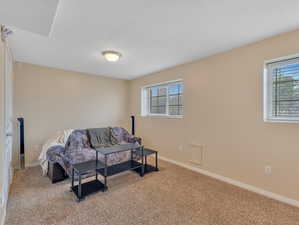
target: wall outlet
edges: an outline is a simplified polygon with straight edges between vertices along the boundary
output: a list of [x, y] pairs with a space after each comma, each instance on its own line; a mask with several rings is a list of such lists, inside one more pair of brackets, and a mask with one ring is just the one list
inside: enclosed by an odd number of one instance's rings
[[265, 166], [264, 171], [265, 174], [267, 175], [271, 175], [272, 174], [272, 170], [271, 166]]
[[178, 149], [179, 151], [183, 151], [183, 145], [179, 145]]

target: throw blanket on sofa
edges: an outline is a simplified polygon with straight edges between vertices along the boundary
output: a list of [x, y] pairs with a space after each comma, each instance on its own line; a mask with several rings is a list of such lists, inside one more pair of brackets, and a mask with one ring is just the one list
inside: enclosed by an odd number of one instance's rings
[[73, 129], [67, 129], [69, 130], [60, 131], [56, 133], [53, 137], [46, 141], [44, 145], [42, 146], [42, 150], [40, 155], [39, 157], [39, 161], [42, 168], [42, 172], [43, 176], [47, 175], [48, 169], [47, 151], [52, 147], [57, 145], [60, 146], [65, 147], [65, 145], [69, 137], [73, 131]]
[[111, 128], [109, 127], [105, 128], [95, 128], [87, 129], [87, 132], [89, 137], [90, 143], [93, 148], [98, 148], [105, 147], [113, 145], [118, 144], [118, 142], [116, 138], [112, 135]]

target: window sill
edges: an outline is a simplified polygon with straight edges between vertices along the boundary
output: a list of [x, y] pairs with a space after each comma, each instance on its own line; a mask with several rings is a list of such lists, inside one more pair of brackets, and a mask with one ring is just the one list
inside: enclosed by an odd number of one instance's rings
[[263, 120], [265, 121], [263, 122], [270, 123], [288, 123], [299, 124], [299, 118], [290, 119], [288, 118], [268, 118]]
[[142, 117], [158, 118], [168, 118], [179, 119], [183, 119], [183, 115], [178, 116], [172, 115], [142, 115]]

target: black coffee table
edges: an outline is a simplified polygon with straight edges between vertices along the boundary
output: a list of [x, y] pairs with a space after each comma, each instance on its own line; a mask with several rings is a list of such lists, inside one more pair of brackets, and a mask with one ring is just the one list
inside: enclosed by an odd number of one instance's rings
[[[140, 177], [144, 175], [144, 166], [143, 147], [135, 143], [130, 144], [122, 145], [115, 145], [110, 147], [106, 147], [95, 149], [96, 153], [96, 160], [89, 161], [81, 163], [74, 164], [72, 170], [72, 182], [71, 191], [73, 191], [77, 197], [78, 202], [88, 195], [95, 193], [99, 191], [105, 191], [108, 189], [107, 182], [107, 177], [128, 170], [132, 170], [136, 172], [140, 173]], [[109, 166], [107, 164], [107, 159], [108, 155], [115, 153], [123, 152], [124, 151], [131, 151], [131, 159], [127, 161], [117, 164]], [[95, 173], [95, 179], [88, 182], [82, 183], [82, 178], [84, 175], [92, 173]], [[141, 155], [141, 163], [134, 159], [133, 154], [136, 152]], [[104, 163], [98, 160], [98, 154], [104, 154]], [[98, 173], [104, 177], [104, 184], [98, 179]], [[79, 176], [78, 177], [78, 185], [74, 185], [75, 181], [75, 175]]]
[[[104, 183], [105, 189], [104, 191], [108, 189], [107, 182], [107, 177], [120, 173], [125, 171], [130, 170], [140, 173], [141, 178], [144, 174], [144, 162], [143, 151], [144, 147], [139, 145], [138, 143], [134, 143], [130, 144], [122, 145], [110, 146], [112, 147], [98, 148], [94, 150], [99, 154], [102, 154], [104, 157], [104, 166], [95, 170], [104, 177]], [[130, 160], [117, 164], [109, 166], [108, 167], [107, 160], [108, 155], [115, 153], [123, 152], [124, 151], [130, 151], [131, 155]], [[134, 160], [133, 154], [134, 154], [139, 151], [142, 156], [141, 158], [141, 162], [137, 161], [139, 160]], [[97, 158], [98, 160], [98, 155]]]

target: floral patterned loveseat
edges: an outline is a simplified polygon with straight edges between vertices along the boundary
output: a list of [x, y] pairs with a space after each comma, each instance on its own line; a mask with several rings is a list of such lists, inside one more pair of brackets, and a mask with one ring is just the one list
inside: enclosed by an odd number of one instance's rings
[[[52, 184], [61, 180], [62, 180], [68, 176], [71, 177], [72, 169], [72, 165], [74, 164], [96, 159], [96, 152], [92, 149], [87, 133], [87, 129], [83, 129], [81, 130], [74, 130], [69, 137], [66, 143], [65, 147], [59, 146], [60, 145], [50, 147], [47, 152], [47, 159], [49, 162], [48, 176], [52, 180]], [[137, 143], [141, 144], [141, 138], [135, 137], [123, 128], [119, 127], [111, 127], [111, 133], [117, 140], [118, 144], [125, 144], [139, 142]], [[107, 160], [108, 165], [112, 165], [123, 162], [129, 160], [131, 156], [129, 150], [128, 151], [110, 154]], [[104, 160], [100, 153], [99, 155], [99, 160]], [[92, 173], [85, 176], [92, 176]]]

